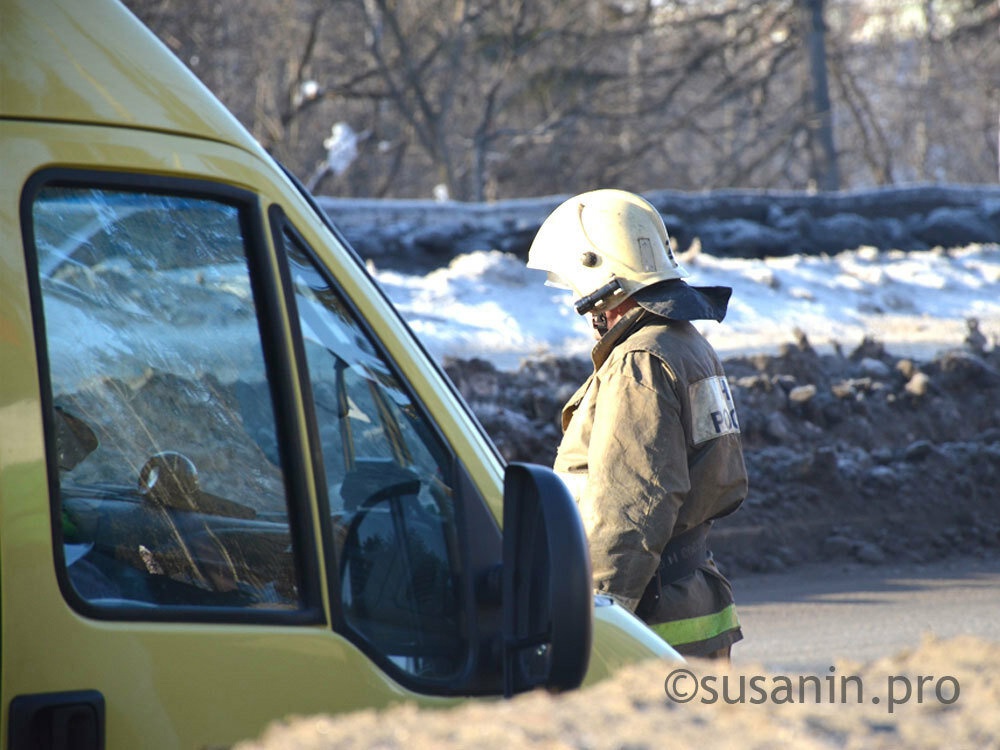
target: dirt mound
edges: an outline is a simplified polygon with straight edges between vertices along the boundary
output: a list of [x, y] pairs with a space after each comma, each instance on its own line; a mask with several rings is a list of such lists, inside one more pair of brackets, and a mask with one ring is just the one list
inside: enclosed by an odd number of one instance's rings
[[[734, 571], [772, 571], [806, 561], [844, 559], [876, 564], [891, 559], [924, 563], [952, 555], [994, 551], [1000, 548], [1000, 505], [995, 502], [1000, 476], [1000, 348], [988, 349], [972, 323], [965, 343], [926, 362], [894, 356], [876, 341], [867, 338], [853, 351], [819, 355], [802, 335], [775, 356], [761, 355], [729, 359], [725, 363], [740, 417], [750, 480], [750, 495], [737, 514], [716, 522], [712, 545], [722, 566]], [[560, 407], [591, 370], [588, 360], [548, 359], [525, 362], [516, 372], [499, 371], [481, 360], [448, 361], [445, 368], [507, 460], [551, 464], [560, 434]]]
[[[726, 190], [692, 193], [664, 190], [644, 194], [660, 211], [679, 252], [685, 252], [695, 246], [715, 257], [767, 258], [794, 254], [817, 255], [861, 247], [914, 250], [995, 242], [1000, 236], [1000, 190], [995, 186], [936, 185], [812, 194], [774, 191]], [[448, 264], [455, 256], [488, 248], [513, 254], [524, 259], [541, 223], [566, 196], [556, 196], [475, 203], [321, 197], [317, 199], [361, 257], [387, 269], [425, 273]]]
[[[918, 649], [861, 665], [838, 661], [830, 675], [780, 675], [752, 668], [725, 671], [705, 662], [682, 665], [656, 662], [625, 668], [614, 678], [582, 690], [559, 696], [538, 692], [496, 704], [470, 703], [449, 710], [427, 711], [407, 704], [381, 712], [365, 711], [336, 718], [310, 718], [272, 726], [260, 740], [239, 744], [235, 750], [324, 750], [331, 748], [378, 748], [386, 750], [421, 748], [477, 748], [484, 750], [526, 747], [560, 750], [648, 749], [664, 747], [812, 748], [994, 748], [1000, 740], [1000, 645], [968, 637], [944, 641], [926, 640]], [[677, 699], [667, 698], [668, 688]]]

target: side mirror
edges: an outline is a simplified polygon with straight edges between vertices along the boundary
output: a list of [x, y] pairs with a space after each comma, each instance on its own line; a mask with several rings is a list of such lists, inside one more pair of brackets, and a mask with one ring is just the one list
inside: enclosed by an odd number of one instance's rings
[[505, 697], [540, 686], [556, 691], [577, 688], [582, 682], [588, 667], [592, 639], [593, 601], [590, 560], [584, 529], [574, 500], [563, 482], [552, 470], [539, 465], [512, 463], [507, 466], [504, 483], [502, 592], [503, 596], [503, 656]]

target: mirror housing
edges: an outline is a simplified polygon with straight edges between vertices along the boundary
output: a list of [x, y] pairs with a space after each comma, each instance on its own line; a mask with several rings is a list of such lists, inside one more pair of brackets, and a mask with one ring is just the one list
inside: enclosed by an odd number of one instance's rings
[[584, 529], [575, 501], [563, 482], [550, 468], [532, 464], [512, 463], [507, 466], [504, 481], [502, 594], [503, 600], [503, 665], [505, 698], [541, 685], [555, 692], [575, 688], [582, 683], [589, 664], [593, 626], [593, 600], [590, 559]]

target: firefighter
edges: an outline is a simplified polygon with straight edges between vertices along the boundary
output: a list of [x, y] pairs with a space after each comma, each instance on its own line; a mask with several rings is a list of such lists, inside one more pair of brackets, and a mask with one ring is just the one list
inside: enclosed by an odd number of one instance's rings
[[584, 193], [559, 205], [542, 224], [530, 248], [528, 267], [548, 272], [548, 284], [573, 291], [577, 313], [590, 316], [597, 341], [592, 351], [594, 370], [561, 411], [563, 435], [554, 466], [576, 497], [590, 545], [595, 589], [636, 613], [681, 654], [707, 658], [729, 658], [731, 646], [742, 638], [731, 586], [716, 565], [706, 542], [712, 521], [735, 511], [748, 493], [738, 418], [719, 355], [689, 321], [724, 319], [731, 291], [728, 287], [692, 287], [682, 280], [688, 273], [675, 259], [664, 222], [654, 207], [636, 194], [608, 189]]

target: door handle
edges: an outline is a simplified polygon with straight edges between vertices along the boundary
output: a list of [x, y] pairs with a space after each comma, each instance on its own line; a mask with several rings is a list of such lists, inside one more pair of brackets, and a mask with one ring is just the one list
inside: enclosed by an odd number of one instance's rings
[[105, 750], [105, 702], [102, 694], [94, 690], [26, 695], [18, 696], [11, 701], [8, 726], [8, 740], [9, 750]]

